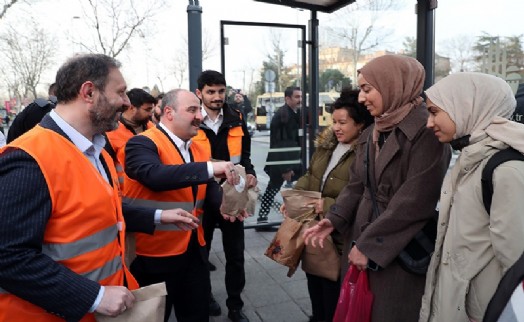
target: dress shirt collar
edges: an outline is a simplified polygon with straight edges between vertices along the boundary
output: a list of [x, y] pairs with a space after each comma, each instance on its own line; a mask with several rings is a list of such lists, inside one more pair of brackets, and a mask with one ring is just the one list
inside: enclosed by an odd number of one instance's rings
[[189, 141], [185, 142], [173, 133], [161, 122], [157, 124], [167, 133], [170, 138], [181, 151], [188, 151], [192, 143], [192, 140], [187, 140]]
[[100, 134], [95, 134], [93, 137], [93, 143], [69, 124], [54, 110], [50, 111], [50, 116], [65, 134], [70, 138], [72, 142], [82, 153], [86, 154], [90, 154], [98, 158], [101, 152], [104, 147], [106, 142], [104, 136]]
[[217, 133], [219, 129], [223, 122], [224, 115], [223, 112], [223, 108], [221, 108], [219, 113], [216, 119], [212, 120], [204, 107], [203, 106], [201, 110], [203, 121], [203, 123], [211, 129], [216, 133]]

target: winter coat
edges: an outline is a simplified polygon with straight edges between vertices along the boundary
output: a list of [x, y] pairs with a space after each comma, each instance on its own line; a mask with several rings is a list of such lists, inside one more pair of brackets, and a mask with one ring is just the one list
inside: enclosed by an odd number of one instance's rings
[[496, 289], [505, 271], [515, 263], [524, 250], [522, 239], [524, 228], [524, 201], [522, 188], [524, 184], [524, 161], [509, 161], [498, 166], [493, 173], [493, 182], [494, 192], [489, 216], [483, 205], [481, 182], [481, 173], [490, 156], [508, 145], [488, 137], [464, 148], [451, 171], [445, 178], [440, 199], [440, 213], [436, 246], [428, 272], [425, 292], [421, 309], [420, 322], [433, 321], [469, 322], [469, 318], [481, 322], [488, 304]]
[[402, 322], [418, 321], [421, 300], [424, 290], [425, 276], [412, 274], [402, 269], [396, 259], [399, 254], [434, 214], [442, 182], [449, 163], [451, 152], [449, 145], [439, 143], [432, 131], [426, 128], [428, 114], [425, 106], [421, 105], [413, 109], [390, 133], [375, 161], [375, 148], [369, 147], [369, 168], [374, 169], [375, 179], [370, 182], [375, 185], [376, 197], [381, 213], [377, 219], [373, 214], [373, 207], [369, 191], [365, 184], [367, 175], [364, 163], [366, 152], [366, 143], [374, 126], [368, 127], [359, 138], [356, 158], [351, 167], [349, 184], [342, 191], [327, 216], [337, 230], [343, 234], [345, 243], [342, 271], [344, 275], [348, 267], [347, 257], [353, 241], [363, 254], [382, 268], [378, 271], [368, 270], [370, 287], [375, 297], [372, 309], [372, 322], [404, 321]]
[[[341, 190], [346, 186], [349, 180], [349, 168], [355, 158], [355, 153], [352, 147], [342, 156], [334, 168], [330, 172], [323, 187], [321, 187], [322, 180], [333, 153], [338, 143], [337, 139], [331, 127], [324, 130], [318, 137], [316, 141], [316, 149], [310, 161], [310, 165], [306, 173], [294, 185], [294, 189], [314, 191], [321, 191], [324, 200], [323, 207], [323, 214], [327, 213], [330, 208], [334, 203]], [[335, 230], [332, 236], [335, 244], [342, 255], [343, 245], [342, 237]]]

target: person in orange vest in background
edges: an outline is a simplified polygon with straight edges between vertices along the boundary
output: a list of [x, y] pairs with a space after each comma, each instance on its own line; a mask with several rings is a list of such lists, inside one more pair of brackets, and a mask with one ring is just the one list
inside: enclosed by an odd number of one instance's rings
[[[195, 94], [183, 89], [177, 89], [166, 93], [162, 100], [160, 123], [155, 127], [131, 138], [126, 145], [125, 178], [123, 195], [126, 202], [133, 205], [153, 207], [163, 209], [167, 207], [180, 207], [198, 217], [202, 215], [207, 185], [218, 185], [213, 177], [226, 178], [229, 183], [238, 184], [240, 180], [232, 162], [210, 162], [210, 150], [201, 143], [191, 140], [197, 134], [202, 118], [200, 103]], [[167, 321], [173, 307], [178, 322], [195, 321], [199, 322], [208, 321], [210, 289], [210, 278], [207, 263], [207, 252], [201, 223], [195, 231], [179, 231], [170, 226], [158, 227], [152, 236], [136, 232], [136, 258], [131, 265], [131, 271], [142, 286], [166, 281], [167, 294], [165, 322]], [[219, 204], [218, 195], [211, 197]]]
[[[121, 63], [106, 55], [88, 54], [73, 57], [59, 69], [56, 76], [58, 104], [38, 125], [0, 150], [0, 203], [2, 207], [0, 214], [0, 322], [96, 321], [93, 312], [115, 317], [133, 306], [135, 299], [130, 290], [138, 288], [138, 284], [123, 261], [125, 230], [153, 233], [156, 209], [135, 207], [122, 204], [113, 163], [108, 153], [103, 150], [105, 143], [103, 133], [117, 127], [118, 114], [130, 103], [125, 93], [126, 84], [119, 69]], [[182, 229], [191, 229], [197, 226], [198, 219], [181, 209], [160, 212], [160, 221], [176, 223]]]
[[143, 132], [154, 125], [151, 121], [151, 117], [157, 100], [151, 95], [144, 90], [139, 88], [134, 88], [126, 92], [131, 105], [122, 112], [119, 121], [117, 130], [106, 132], [107, 139], [106, 149], [113, 158], [117, 170], [118, 180], [123, 190], [125, 157], [125, 145], [130, 138], [135, 135]]

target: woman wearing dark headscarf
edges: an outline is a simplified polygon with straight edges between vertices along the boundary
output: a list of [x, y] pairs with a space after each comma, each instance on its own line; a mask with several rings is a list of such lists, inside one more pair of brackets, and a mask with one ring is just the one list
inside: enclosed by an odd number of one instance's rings
[[[457, 73], [444, 78], [426, 91], [428, 108], [430, 115], [427, 125], [441, 142], [450, 142], [453, 147], [462, 151], [455, 164], [444, 180], [440, 201], [440, 214], [435, 251], [428, 271], [420, 321], [451, 321], [455, 322], [482, 321], [487, 307], [504, 273], [514, 264], [524, 251], [524, 197], [524, 161], [511, 160], [501, 164], [494, 169], [492, 178], [493, 194], [489, 214], [485, 209], [481, 182], [482, 172], [488, 161], [495, 153], [510, 147], [524, 154], [524, 125], [509, 120], [516, 106], [516, 102], [510, 87], [505, 81], [496, 76], [478, 73]], [[507, 316], [499, 321], [518, 321]], [[516, 308], [522, 309], [524, 305], [521, 301]]]
[[[425, 76], [423, 66], [411, 57], [396, 55], [386, 55], [372, 60], [359, 71], [358, 82], [360, 88], [359, 101], [365, 105], [375, 119], [374, 124], [364, 131], [357, 143], [357, 157], [351, 167], [349, 184], [344, 188], [323, 221], [305, 232], [306, 242], [314, 244], [318, 241], [321, 245], [325, 237], [335, 229], [344, 236], [348, 262], [361, 270], [368, 270], [370, 286], [374, 296], [371, 318], [373, 322], [417, 321], [424, 288], [425, 276], [412, 273], [402, 266], [397, 256], [434, 215], [442, 182], [449, 163], [450, 149], [448, 145], [440, 144], [426, 125], [428, 114], [420, 96]], [[373, 190], [379, 214], [375, 213], [371, 192]], [[346, 262], [341, 271], [347, 272]]]

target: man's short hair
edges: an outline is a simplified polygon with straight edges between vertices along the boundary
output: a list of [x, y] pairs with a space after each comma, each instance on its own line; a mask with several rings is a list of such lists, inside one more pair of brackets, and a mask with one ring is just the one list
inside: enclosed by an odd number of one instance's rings
[[126, 93], [130, 101], [131, 105], [137, 108], [141, 107], [144, 104], [148, 103], [155, 104], [157, 103], [157, 99], [155, 98], [144, 90], [139, 88], [133, 88]]
[[100, 54], [82, 54], [69, 59], [60, 67], [56, 75], [56, 95], [59, 103], [66, 103], [75, 99], [79, 94], [81, 86], [87, 81], [91, 81], [97, 89], [103, 91], [108, 80], [108, 76], [112, 69], [118, 69], [122, 65], [115, 59], [106, 55]]
[[56, 96], [56, 91], [57, 87], [56, 83], [53, 83], [49, 86], [48, 91], [48, 95], [51, 96]]
[[176, 111], [178, 107], [178, 99], [179, 93], [186, 90], [180, 89], [173, 89], [164, 94], [162, 99], [162, 103], [160, 107], [161, 111], [161, 115], [165, 114], [164, 113], [166, 105], [171, 107]]
[[288, 87], [286, 88], [284, 93], [285, 97], [291, 97], [293, 96], [293, 92], [296, 91], [301, 91], [300, 87]]
[[226, 81], [224, 75], [219, 72], [212, 70], [204, 70], [200, 75], [197, 81], [197, 85], [199, 90], [203, 89], [205, 85], [209, 86], [218, 85], [222, 85], [227, 86]]

